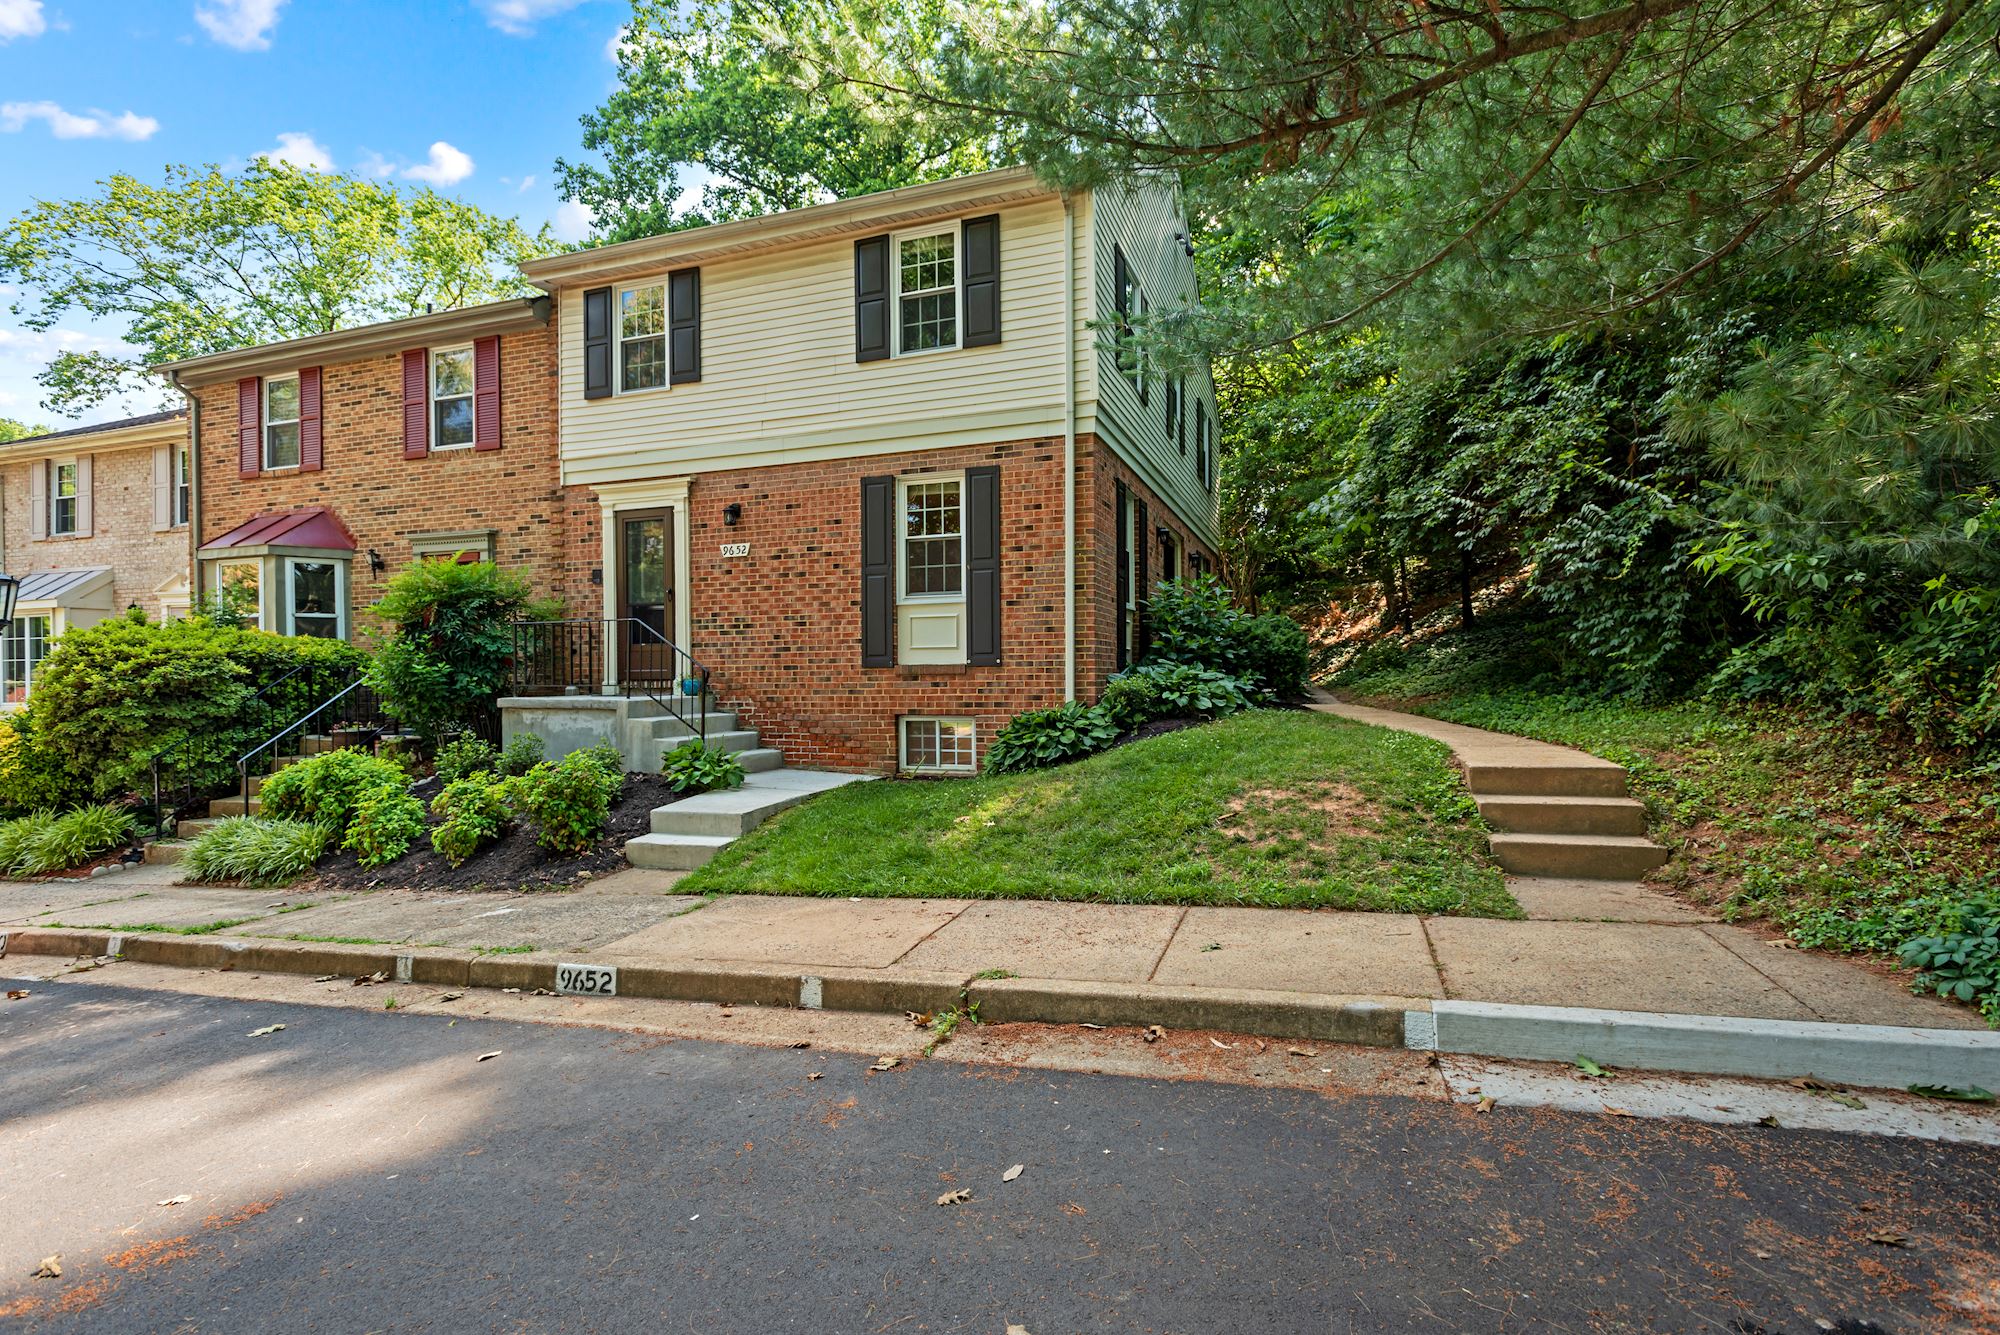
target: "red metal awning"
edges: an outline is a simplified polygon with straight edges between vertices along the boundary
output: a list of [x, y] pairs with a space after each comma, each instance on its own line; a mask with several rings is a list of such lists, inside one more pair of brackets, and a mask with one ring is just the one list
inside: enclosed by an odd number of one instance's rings
[[279, 546], [354, 551], [357, 546], [356, 540], [331, 508], [320, 506], [285, 512], [259, 514], [240, 526], [201, 546], [200, 553], [211, 553], [246, 547]]

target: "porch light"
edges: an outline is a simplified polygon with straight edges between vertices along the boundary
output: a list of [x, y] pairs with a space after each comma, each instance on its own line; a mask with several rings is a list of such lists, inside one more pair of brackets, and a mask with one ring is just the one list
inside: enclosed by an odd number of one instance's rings
[[723, 507], [723, 521], [726, 526], [734, 527], [739, 523], [742, 512], [742, 507], [740, 503], [732, 502]]
[[0, 631], [7, 629], [11, 624], [15, 616], [20, 584], [19, 577], [7, 574], [0, 574]]

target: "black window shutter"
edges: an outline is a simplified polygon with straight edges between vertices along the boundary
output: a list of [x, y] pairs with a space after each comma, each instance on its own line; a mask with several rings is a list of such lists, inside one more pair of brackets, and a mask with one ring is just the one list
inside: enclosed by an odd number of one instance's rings
[[700, 268], [689, 268], [670, 273], [668, 277], [668, 325], [670, 349], [670, 384], [697, 382], [701, 379], [700, 305]]
[[890, 236], [881, 236], [859, 240], [855, 244], [856, 362], [886, 359], [891, 356], [890, 291]]
[[895, 565], [895, 482], [892, 476], [873, 476], [861, 480], [861, 621], [862, 665], [866, 667], [894, 667], [894, 606], [893, 585]]
[[612, 288], [605, 287], [586, 291], [583, 295], [584, 393], [586, 399], [609, 397], [612, 393]]
[[997, 214], [965, 220], [962, 227], [964, 294], [961, 347], [994, 346], [1001, 341], [1000, 290], [999, 218]]
[[1149, 645], [1147, 615], [1151, 586], [1148, 574], [1149, 526], [1148, 507], [1142, 499], [1136, 505], [1134, 562], [1136, 567], [1137, 634], [1138, 639], [1133, 656], [1135, 660], [1142, 659]]
[[1127, 610], [1131, 589], [1131, 567], [1128, 518], [1129, 498], [1125, 483], [1118, 481], [1115, 494], [1116, 537], [1115, 541], [1116, 563], [1115, 595], [1116, 651], [1116, 670], [1123, 670], [1129, 663], [1129, 620]]
[[985, 466], [966, 470], [965, 518], [968, 589], [968, 663], [974, 665], [998, 665], [1001, 661], [1000, 484], [999, 466]]
[[1119, 332], [1121, 336], [1125, 333], [1130, 313], [1129, 306], [1129, 274], [1127, 262], [1121, 248], [1114, 244], [1113, 258], [1114, 306], [1118, 318]]

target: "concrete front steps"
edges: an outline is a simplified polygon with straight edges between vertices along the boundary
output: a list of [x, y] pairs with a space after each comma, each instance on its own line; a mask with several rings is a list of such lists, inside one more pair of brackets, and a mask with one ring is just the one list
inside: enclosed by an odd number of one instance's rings
[[1488, 843], [1502, 870], [1514, 876], [1574, 880], [1636, 881], [1667, 861], [1669, 850], [1649, 840], [1644, 805], [1629, 796], [1624, 766], [1571, 749], [1426, 718], [1323, 698], [1316, 708], [1358, 721], [1431, 736], [1451, 747], [1465, 770], [1467, 783], [1482, 816], [1495, 832]]
[[757, 731], [740, 728], [737, 712], [710, 708], [705, 713], [682, 720], [649, 701], [636, 699], [629, 701], [626, 728], [627, 750], [639, 772], [658, 772], [667, 754], [704, 733], [707, 746], [737, 755], [747, 774], [774, 771], [784, 765], [781, 751], [763, 746]]
[[874, 777], [803, 769], [772, 768], [751, 773], [740, 788], [701, 794], [655, 809], [651, 818], [651, 833], [634, 838], [625, 845], [625, 857], [633, 866], [669, 870], [692, 870], [706, 864], [725, 846], [778, 813], [819, 793]]

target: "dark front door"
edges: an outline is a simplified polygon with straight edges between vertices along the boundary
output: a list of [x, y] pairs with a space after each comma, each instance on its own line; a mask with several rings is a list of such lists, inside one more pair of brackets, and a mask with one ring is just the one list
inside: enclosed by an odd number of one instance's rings
[[674, 632], [674, 587], [671, 555], [673, 511], [663, 510], [620, 513], [617, 517], [621, 670], [625, 681], [661, 684], [672, 682], [676, 668], [670, 642]]

